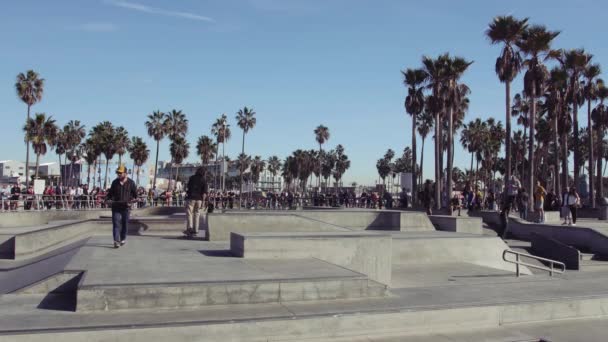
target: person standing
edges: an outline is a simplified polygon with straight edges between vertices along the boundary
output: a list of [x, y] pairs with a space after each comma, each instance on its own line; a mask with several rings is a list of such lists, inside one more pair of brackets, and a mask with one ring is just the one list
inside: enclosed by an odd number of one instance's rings
[[574, 186], [572, 188], [571, 186], [568, 196], [568, 204], [570, 209], [572, 220], [572, 226], [576, 226], [577, 216], [578, 207], [580, 206], [580, 197], [576, 190]]
[[540, 181], [537, 181], [536, 189], [534, 191], [535, 209], [538, 213], [537, 223], [544, 223], [545, 221], [544, 204], [544, 200], [547, 193], [544, 187], [542, 186]]
[[561, 202], [562, 204], [561, 213], [563, 217], [564, 221], [561, 225], [570, 225], [572, 224], [572, 220], [570, 207], [569, 203], [570, 197], [570, 192], [568, 187], [565, 187], [563, 192], [562, 195]]
[[128, 178], [127, 170], [124, 165], [120, 165], [116, 171], [117, 177], [111, 184], [111, 186], [106, 196], [106, 200], [111, 201], [114, 247], [117, 248], [126, 244], [126, 239], [128, 228], [128, 223], [130, 211], [130, 204], [137, 199], [137, 189], [134, 181]]
[[208, 186], [205, 179], [205, 170], [203, 167], [199, 167], [194, 175], [190, 177], [187, 185], [186, 196], [187, 222], [187, 227], [183, 234], [190, 236], [195, 236], [199, 233], [200, 219], [200, 211], [203, 210], [203, 221], [206, 222], [207, 205], [206, 204], [207, 200]]

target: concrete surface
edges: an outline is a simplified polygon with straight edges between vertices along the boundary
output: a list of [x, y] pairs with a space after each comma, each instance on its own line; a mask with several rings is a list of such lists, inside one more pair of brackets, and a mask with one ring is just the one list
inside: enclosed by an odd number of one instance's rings
[[106, 209], [98, 209], [100, 210], [66, 211], [61, 210], [39, 211], [31, 211], [5, 212], [0, 214], [0, 228], [25, 227], [39, 225], [44, 225], [54, 221], [67, 220], [80, 220], [95, 219], [102, 215], [111, 215], [110, 211]]
[[475, 217], [456, 216], [438, 215], [432, 215], [428, 217], [438, 230], [445, 231], [464, 233], [479, 234], [479, 235], [483, 234], [482, 227], [482, 219]]
[[391, 236], [382, 234], [361, 232], [341, 232], [337, 233], [256, 233], [242, 234], [232, 233], [230, 247], [233, 254], [248, 259], [277, 259], [284, 260], [296, 258], [307, 258], [314, 257], [338, 265], [365, 275], [373, 280], [387, 285], [391, 285]]
[[572, 270], [576, 270], [580, 269], [580, 263], [581, 259], [580, 252], [576, 249], [564, 243], [550, 237], [534, 233], [530, 235], [531, 239], [531, 251], [533, 255], [553, 260], [559, 261], [565, 264], [566, 269]]

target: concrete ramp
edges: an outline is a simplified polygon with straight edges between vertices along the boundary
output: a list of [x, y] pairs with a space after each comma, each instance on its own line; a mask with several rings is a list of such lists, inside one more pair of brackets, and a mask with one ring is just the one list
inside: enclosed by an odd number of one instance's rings
[[[393, 265], [424, 264], [437, 264], [461, 262], [503, 270], [515, 272], [515, 265], [505, 262], [502, 257], [503, 250], [510, 248], [499, 237], [481, 236], [472, 234], [440, 232], [432, 232], [424, 233], [393, 233]], [[532, 274], [527, 268], [522, 267], [522, 274]]]

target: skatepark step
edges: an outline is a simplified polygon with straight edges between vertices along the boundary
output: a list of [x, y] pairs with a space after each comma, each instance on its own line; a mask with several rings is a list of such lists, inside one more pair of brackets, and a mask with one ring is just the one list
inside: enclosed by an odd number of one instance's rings
[[387, 286], [372, 281], [362, 275], [358, 276], [330, 277], [301, 279], [277, 279], [216, 282], [145, 284], [85, 285], [79, 287], [77, 291], [77, 312], [141, 309], [173, 309], [192, 308], [211, 305], [278, 303], [298, 301], [319, 301], [377, 297], [387, 296]]

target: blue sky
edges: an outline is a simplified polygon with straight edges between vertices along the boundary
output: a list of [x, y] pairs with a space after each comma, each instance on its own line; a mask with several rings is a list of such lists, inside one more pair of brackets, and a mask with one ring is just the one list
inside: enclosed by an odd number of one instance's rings
[[[236, 110], [251, 105], [257, 113], [258, 124], [247, 136], [246, 153], [267, 157], [275, 154], [283, 158], [297, 148], [317, 148], [313, 133], [315, 127], [322, 123], [330, 128], [331, 136], [327, 148], [343, 144], [352, 162], [344, 180], [373, 185], [377, 177], [375, 162], [389, 147], [399, 152], [411, 142], [411, 119], [404, 113], [403, 100], [405, 95], [400, 70], [419, 66], [422, 55], [435, 56], [445, 51], [471, 59], [474, 63], [462, 79], [472, 89], [470, 110], [465, 121], [493, 116], [504, 121], [504, 87], [496, 78], [493, 67], [500, 47], [490, 45], [483, 33], [488, 24], [495, 15], [512, 14], [563, 32], [553, 46], [557, 48], [586, 48], [600, 64], [608, 60], [608, 48], [605, 44], [607, 3], [600, 1], [480, 1], [246, 0], [207, 1], [203, 0], [19, 0], [0, 3], [0, 112], [4, 125], [0, 159], [24, 159], [21, 128], [25, 118], [26, 108], [15, 95], [14, 85], [16, 74], [33, 68], [47, 80], [43, 101], [33, 107], [33, 112], [49, 113], [62, 125], [71, 119], [79, 119], [89, 128], [101, 120], [109, 120], [126, 128], [130, 134], [144, 137], [154, 151], [153, 141], [146, 136], [144, 125], [146, 115], [154, 110], [182, 109], [191, 121], [188, 139], [193, 146], [198, 136], [209, 133], [212, 122], [223, 113], [227, 113], [233, 126], [233, 137], [227, 145], [227, 153], [234, 157], [240, 152], [241, 136], [234, 121]], [[432, 176], [432, 139], [427, 139], [425, 176]], [[455, 166], [466, 168], [470, 157], [457, 145]], [[161, 143], [161, 159], [168, 159], [168, 141]], [[43, 160], [54, 161], [57, 156], [50, 152]], [[519, 78], [514, 84], [515, 92], [521, 89]], [[190, 160], [197, 160], [192, 149]]]

